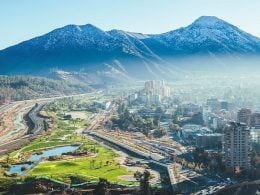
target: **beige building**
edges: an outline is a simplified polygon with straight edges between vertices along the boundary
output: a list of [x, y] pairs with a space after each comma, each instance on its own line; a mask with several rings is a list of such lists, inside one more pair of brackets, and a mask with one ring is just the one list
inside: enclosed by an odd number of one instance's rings
[[231, 122], [225, 126], [224, 129], [224, 142], [223, 146], [224, 152], [224, 156], [225, 164], [227, 169], [232, 170], [239, 168], [240, 170], [243, 169], [249, 169], [250, 167], [250, 131], [248, 127], [247, 127], [245, 123], [241, 123]]

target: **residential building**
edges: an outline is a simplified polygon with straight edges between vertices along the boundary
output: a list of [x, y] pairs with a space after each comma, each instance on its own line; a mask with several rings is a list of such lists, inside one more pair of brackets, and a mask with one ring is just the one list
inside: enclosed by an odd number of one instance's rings
[[251, 116], [251, 127], [254, 127], [256, 129], [260, 129], [260, 113], [258, 112], [254, 113], [252, 113]]
[[138, 97], [138, 94], [136, 93], [132, 94], [131, 93], [128, 97], [128, 104], [132, 104]]
[[252, 128], [250, 131], [251, 138], [251, 142], [254, 144], [260, 145], [260, 129], [258, 129]]
[[248, 126], [250, 126], [251, 122], [251, 110], [247, 108], [242, 108], [238, 111], [237, 116], [237, 121], [240, 123], [244, 123]]
[[223, 140], [223, 134], [217, 133], [210, 133], [208, 134], [197, 134], [196, 141], [196, 146], [199, 147], [206, 149], [212, 149], [221, 148]]
[[224, 148], [223, 146], [224, 153], [224, 157], [226, 168], [229, 170], [234, 170], [249, 169], [250, 167], [250, 133], [249, 129], [245, 123], [241, 123], [231, 122], [224, 127]]
[[213, 132], [209, 129], [205, 127], [199, 126], [201, 125], [190, 124], [186, 124], [188, 125], [184, 125], [181, 129], [181, 133], [183, 138], [186, 139], [195, 139], [198, 133], [199, 134], [206, 134], [211, 133]]
[[207, 99], [207, 106], [209, 106], [210, 107], [212, 111], [216, 111], [220, 109], [220, 103], [218, 99], [214, 98], [209, 98], [211, 99]]
[[163, 98], [168, 97], [170, 97], [170, 88], [167, 86], [166, 85], [164, 80], [161, 80], [157, 81], [153, 80], [151, 81], [147, 81], [145, 82], [145, 86], [144, 91], [149, 94], [154, 95], [159, 95]]
[[218, 129], [222, 129], [226, 123], [226, 120], [224, 118], [218, 117], [213, 117], [212, 121], [212, 125], [211, 125], [213, 129], [216, 129], [214, 130]]

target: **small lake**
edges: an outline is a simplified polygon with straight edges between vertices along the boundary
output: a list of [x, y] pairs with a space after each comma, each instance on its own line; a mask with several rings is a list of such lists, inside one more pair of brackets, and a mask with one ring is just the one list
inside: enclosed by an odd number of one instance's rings
[[[41, 151], [41, 153], [37, 154], [33, 154], [29, 157], [28, 162], [23, 163], [19, 164], [14, 164], [10, 166], [9, 172], [10, 174], [17, 173], [21, 175], [24, 175], [35, 166], [44, 158], [47, 158], [52, 156], [61, 155], [64, 153], [73, 152], [79, 148], [79, 146], [77, 145], [72, 145], [68, 146], [56, 147], [54, 148]], [[32, 163], [27, 163], [30, 162]]]
[[61, 154], [75, 151], [76, 150], [80, 147], [75, 145], [73, 146], [68, 146], [58, 147], [47, 150], [42, 151], [42, 153], [38, 155], [36, 154], [31, 155], [28, 160], [28, 161], [32, 162], [36, 162], [40, 160], [42, 159], [40, 158], [47, 158], [51, 156], [61, 155]]
[[[27, 163], [23, 163], [19, 164], [15, 164], [11, 165], [10, 170], [9, 168], [9, 172], [10, 174], [17, 173], [23, 175], [25, 173], [29, 170], [32, 169], [34, 164], [32, 163], [33, 164]], [[26, 167], [26, 170], [22, 170], [23, 167]]]

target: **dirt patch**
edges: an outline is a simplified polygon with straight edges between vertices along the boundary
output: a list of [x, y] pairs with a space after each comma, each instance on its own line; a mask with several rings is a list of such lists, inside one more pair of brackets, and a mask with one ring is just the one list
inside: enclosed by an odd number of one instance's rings
[[[120, 179], [124, 181], [130, 181], [128, 182], [136, 181], [134, 177], [134, 173], [137, 171], [141, 172], [145, 172], [143, 171], [146, 170], [146, 168], [141, 166], [127, 166], [124, 164], [126, 159], [127, 159], [128, 155], [123, 152], [119, 151], [114, 151], [120, 156], [115, 159], [120, 163], [120, 165], [124, 167], [129, 171], [133, 173], [132, 175], [122, 175], [118, 177]], [[157, 172], [153, 170], [149, 169], [147, 169], [151, 174], [150, 184], [155, 184], [160, 183], [160, 174]]]
[[71, 112], [67, 112], [66, 115], [72, 115], [70, 116], [74, 119], [80, 118], [78, 119], [86, 119], [87, 117], [87, 116], [86, 112], [81, 111], [83, 112], [79, 111], [75, 111]]

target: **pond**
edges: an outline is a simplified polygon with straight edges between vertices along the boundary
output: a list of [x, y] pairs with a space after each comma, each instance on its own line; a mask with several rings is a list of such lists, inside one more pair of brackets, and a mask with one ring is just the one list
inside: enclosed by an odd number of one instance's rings
[[47, 158], [51, 156], [61, 155], [61, 154], [75, 151], [76, 150], [80, 147], [76, 145], [71, 145], [69, 146], [58, 147], [47, 150], [42, 151], [42, 153], [37, 155], [38, 154], [34, 154], [29, 157], [28, 161], [32, 162], [36, 162], [40, 160], [42, 159], [40, 158]]
[[47, 158], [52, 156], [61, 155], [64, 153], [73, 152], [79, 148], [79, 146], [77, 145], [69, 145], [71, 146], [66, 146], [56, 147], [51, 149], [45, 150], [38, 154], [33, 154], [29, 157], [28, 162], [17, 164], [12, 164], [9, 170], [9, 173], [12, 174], [17, 173], [21, 175], [25, 175], [25, 174], [39, 163], [42, 159]]
[[29, 170], [33, 168], [34, 164], [32, 163], [23, 163], [19, 164], [15, 164], [11, 165], [10, 170], [9, 168], [9, 173], [12, 174], [17, 173], [21, 175], [23, 175]]

